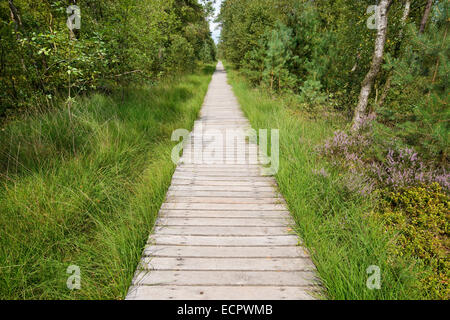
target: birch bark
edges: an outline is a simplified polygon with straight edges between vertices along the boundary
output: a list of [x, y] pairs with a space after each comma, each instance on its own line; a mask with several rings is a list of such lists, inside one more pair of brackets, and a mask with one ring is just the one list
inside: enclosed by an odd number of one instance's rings
[[374, 82], [381, 68], [382, 63], [387, 32], [388, 20], [388, 11], [392, 0], [381, 0], [377, 12], [378, 17], [377, 22], [378, 25], [374, 51], [370, 69], [362, 82], [361, 87], [358, 104], [355, 110], [353, 120], [352, 131], [356, 132], [360, 130], [362, 125], [363, 119], [367, 111], [368, 101]]

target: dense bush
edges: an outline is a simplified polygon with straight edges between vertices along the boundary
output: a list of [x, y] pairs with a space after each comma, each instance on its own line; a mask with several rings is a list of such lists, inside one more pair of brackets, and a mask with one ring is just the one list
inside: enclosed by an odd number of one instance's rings
[[[91, 0], [67, 1], [54, 1], [10, 0], [0, 2], [0, 118], [7, 113], [16, 113], [19, 108], [23, 112], [50, 107], [60, 102], [59, 96], [67, 98], [69, 91], [71, 96], [90, 90], [110, 88], [115, 85], [123, 86], [144, 80], [156, 81], [162, 76], [192, 69], [194, 63], [198, 60], [209, 62], [215, 59], [215, 45], [212, 40], [207, 20], [208, 9], [195, 0], [154, 0], [150, 1], [124, 0], [95, 1]], [[81, 9], [81, 29], [71, 32], [66, 24], [68, 17], [66, 9], [70, 4], [76, 4]]]
[[[354, 176], [358, 176], [365, 182], [361, 185], [357, 185], [353, 190], [359, 188], [365, 191], [372, 191], [376, 188], [387, 188], [394, 190], [404, 187], [436, 183], [440, 185], [448, 192], [450, 191], [449, 175], [445, 169], [435, 168], [432, 162], [421, 159], [420, 155], [411, 148], [397, 145], [392, 142], [387, 142], [383, 145], [374, 138], [367, 127], [365, 131], [357, 135], [348, 134], [344, 131], [337, 131], [318, 148], [319, 153], [330, 159], [333, 165], [346, 168]], [[365, 126], [370, 127], [370, 115], [365, 121]], [[382, 150], [380, 155], [372, 145], [375, 144]], [[351, 179], [352, 183], [362, 180], [355, 180]]]
[[449, 228], [450, 220], [448, 195], [444, 193], [439, 185], [435, 184], [418, 187], [405, 187], [395, 191], [381, 191], [382, 199], [380, 208], [375, 215], [386, 225], [387, 229], [396, 235], [391, 248], [392, 253], [398, 256], [411, 256], [417, 259], [417, 262], [428, 267], [424, 273], [420, 275], [423, 292], [429, 294], [429, 298], [450, 299], [450, 263], [448, 259], [449, 247]]
[[[397, 147], [391, 143], [386, 143], [392, 148], [377, 157], [373, 145], [376, 141], [368, 129], [371, 123], [369, 118], [365, 123], [367, 129], [359, 135], [350, 135], [343, 131], [338, 131], [319, 148], [320, 153], [326, 157], [335, 166], [339, 168], [345, 168], [347, 172], [342, 179], [345, 188], [353, 192], [358, 192], [364, 195], [381, 195], [376, 198], [377, 208], [373, 214], [387, 230], [395, 236], [389, 251], [393, 256], [400, 257], [407, 256], [417, 261], [423, 271], [418, 275], [421, 291], [425, 297], [435, 299], [449, 299], [450, 264], [448, 260], [449, 244], [449, 224], [450, 220], [449, 207], [449, 174], [433, 167], [433, 163], [421, 159], [417, 152], [407, 147]], [[326, 177], [327, 173], [322, 170], [316, 173]], [[382, 146], [382, 151], [389, 147]]]
[[434, 159], [443, 165], [448, 161], [450, 124], [449, 123], [449, 102], [448, 89], [450, 69], [448, 58], [450, 51], [450, 42], [446, 40], [448, 15], [444, 14], [445, 8], [436, 11], [435, 23], [431, 24], [427, 33], [420, 34], [412, 24], [407, 30], [407, 36], [403, 45], [402, 55], [396, 58], [391, 55], [387, 57], [386, 69], [393, 69], [392, 84], [386, 95], [386, 102], [379, 108], [380, 120], [389, 128], [392, 133], [401, 138], [410, 145], [415, 146], [418, 151], [429, 159]]

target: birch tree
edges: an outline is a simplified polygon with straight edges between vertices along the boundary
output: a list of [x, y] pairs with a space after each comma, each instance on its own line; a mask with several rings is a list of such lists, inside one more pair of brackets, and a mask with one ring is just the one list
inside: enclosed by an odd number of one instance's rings
[[360, 130], [363, 122], [363, 119], [367, 111], [368, 101], [375, 80], [381, 68], [386, 40], [388, 23], [388, 12], [391, 4], [391, 0], [381, 0], [377, 12], [377, 34], [375, 42], [375, 47], [370, 68], [361, 85], [361, 89], [359, 97], [359, 101], [354, 113], [352, 128], [352, 131], [356, 132]]

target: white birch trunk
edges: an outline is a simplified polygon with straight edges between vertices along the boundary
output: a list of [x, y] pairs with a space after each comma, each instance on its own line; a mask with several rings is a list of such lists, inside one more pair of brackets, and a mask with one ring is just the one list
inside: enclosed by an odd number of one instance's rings
[[377, 11], [378, 19], [377, 18], [378, 27], [376, 39], [375, 43], [375, 47], [370, 69], [362, 83], [359, 97], [359, 101], [354, 113], [352, 128], [352, 131], [356, 132], [360, 130], [364, 116], [366, 113], [369, 97], [375, 80], [381, 68], [386, 40], [388, 20], [388, 11], [390, 6], [391, 0], [381, 0]]

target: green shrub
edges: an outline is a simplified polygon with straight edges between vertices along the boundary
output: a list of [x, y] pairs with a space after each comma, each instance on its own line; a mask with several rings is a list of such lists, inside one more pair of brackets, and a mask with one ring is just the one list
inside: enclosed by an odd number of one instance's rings
[[266, 85], [269, 86], [271, 91], [289, 91], [295, 87], [296, 79], [289, 71], [291, 64], [298, 58], [292, 54], [293, 45], [292, 36], [292, 30], [279, 22], [270, 34], [269, 40], [267, 44], [267, 52], [264, 60], [265, 68], [263, 72], [263, 78]]
[[314, 80], [306, 80], [301, 88], [301, 93], [299, 97], [299, 101], [304, 107], [307, 111], [312, 112], [322, 108], [328, 97], [322, 92], [322, 86], [320, 81]]
[[395, 192], [389, 191], [381, 191], [382, 201], [380, 210], [375, 215], [383, 222], [388, 230], [394, 232], [396, 236], [391, 248], [393, 254], [401, 257], [406, 256], [415, 258], [423, 267], [424, 272], [420, 276], [420, 285], [423, 291], [428, 293], [428, 298], [437, 299], [450, 299], [449, 285], [450, 265], [448, 257], [449, 249], [449, 198], [437, 183], [428, 186], [416, 187], [407, 187]]
[[167, 69], [169, 73], [179, 73], [187, 69], [192, 70], [195, 65], [195, 54], [193, 46], [182, 36], [174, 35], [172, 41], [172, 43], [169, 49], [169, 53], [166, 61], [167, 65]]
[[[131, 84], [140, 84], [144, 81], [154, 81], [171, 72], [176, 73], [192, 70], [195, 60], [209, 62], [215, 59], [215, 45], [210, 34], [205, 9], [197, 0], [176, 1], [156, 0], [149, 1], [129, 0], [95, 1], [77, 1], [82, 16], [81, 29], [75, 30], [72, 35], [66, 25], [67, 17], [66, 9], [70, 1], [50, 1], [12, 0], [0, 1], [0, 118], [11, 117], [17, 114], [35, 111], [44, 111], [56, 106], [67, 97], [70, 86], [72, 96], [87, 91], [109, 89], [111, 83], [124, 87]], [[17, 10], [17, 17], [11, 16], [11, 6]]]

